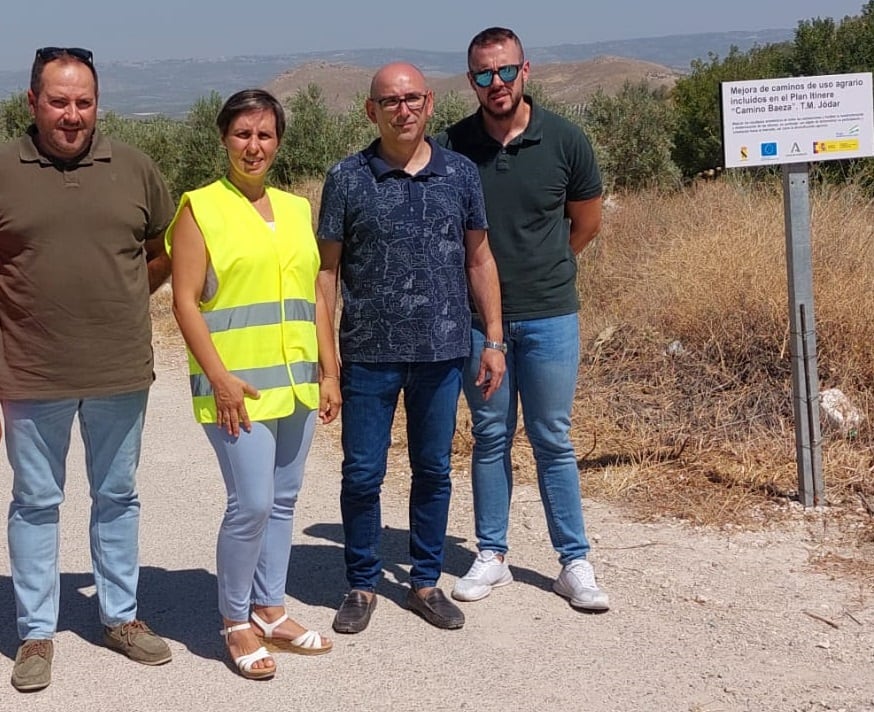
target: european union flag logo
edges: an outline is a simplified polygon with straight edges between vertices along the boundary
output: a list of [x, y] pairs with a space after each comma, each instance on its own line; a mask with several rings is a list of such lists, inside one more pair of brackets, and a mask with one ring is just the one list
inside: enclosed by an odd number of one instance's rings
[[760, 145], [760, 152], [762, 157], [776, 157], [778, 153], [777, 146], [777, 142], [765, 142]]

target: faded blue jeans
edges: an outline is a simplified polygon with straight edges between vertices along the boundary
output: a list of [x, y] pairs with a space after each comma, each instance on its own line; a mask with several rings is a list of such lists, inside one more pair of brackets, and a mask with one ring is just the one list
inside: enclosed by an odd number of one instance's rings
[[81, 399], [37, 400], [3, 400], [7, 454], [13, 470], [12, 500], [8, 518], [8, 536], [12, 576], [16, 602], [18, 635], [21, 640], [53, 638], [57, 627], [60, 587], [59, 547], [59, 507], [64, 498], [66, 463], [74, 417], [78, 415], [92, 502], [90, 520], [90, 546], [101, 623], [112, 627], [135, 619], [137, 611], [139, 502], [135, 484], [148, 391], [144, 390], [125, 394]]
[[461, 381], [462, 358], [432, 363], [391, 363], [387, 364], [345, 363], [342, 372], [342, 439], [344, 458], [342, 467], [341, 508], [345, 539], [345, 556], [347, 580], [351, 589], [374, 591], [381, 574], [379, 550], [381, 527], [380, 491], [386, 472], [392, 425], [399, 395], [403, 390], [407, 424], [408, 450], [412, 475], [409, 506], [409, 546], [411, 562], [410, 581], [414, 589], [435, 586], [442, 570], [451, 487], [450, 460]]
[[472, 456], [472, 478], [476, 532], [479, 550], [489, 550], [504, 554], [508, 549], [507, 533], [513, 484], [511, 448], [517, 425], [518, 402], [521, 402], [525, 430], [535, 455], [538, 483], [550, 537], [562, 565], [587, 556], [590, 547], [585, 534], [577, 460], [569, 435], [579, 360], [579, 327], [577, 313], [555, 317], [505, 322], [504, 333], [508, 348], [506, 356], [507, 370], [501, 386], [488, 401], [483, 399], [481, 389], [474, 384], [484, 341], [482, 326], [475, 320], [472, 329], [472, 355], [465, 363], [464, 390], [472, 415], [474, 444]]

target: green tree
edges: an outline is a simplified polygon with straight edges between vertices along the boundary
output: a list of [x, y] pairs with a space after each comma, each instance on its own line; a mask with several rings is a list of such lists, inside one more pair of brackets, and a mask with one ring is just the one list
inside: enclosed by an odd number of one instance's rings
[[457, 92], [453, 90], [448, 92], [437, 100], [435, 102], [434, 112], [428, 124], [428, 133], [431, 135], [436, 135], [461, 119], [471, 112], [470, 104]]
[[378, 133], [377, 129], [367, 116], [364, 109], [366, 95], [361, 92], [346, 111], [342, 112], [337, 118], [338, 134], [338, 142], [335, 160], [340, 159], [363, 148], [374, 140]]
[[227, 158], [216, 127], [216, 119], [223, 103], [222, 96], [213, 91], [209, 96], [198, 99], [193, 105], [180, 129], [178, 150], [179, 154], [179, 165], [174, 187], [175, 198], [183, 192], [204, 186], [222, 176], [227, 171]]
[[9, 140], [21, 136], [32, 122], [26, 92], [19, 92], [0, 102], [0, 131], [2, 140]]
[[671, 157], [674, 115], [669, 104], [657, 98], [645, 81], [635, 84], [627, 82], [616, 96], [609, 96], [599, 89], [590, 99], [584, 110], [583, 119], [587, 130], [598, 150], [600, 166], [608, 186], [622, 189], [675, 188], [680, 185], [680, 172]]
[[[847, 16], [838, 25], [831, 19], [817, 19], [800, 22], [796, 31], [791, 64], [792, 73], [796, 75], [809, 75], [869, 72], [874, 64], [874, 1], [869, 1], [862, 8], [861, 15], [855, 17]], [[818, 163], [812, 175], [815, 180], [831, 184], [850, 183], [860, 186], [869, 196], [874, 190], [874, 159], [856, 159], [841, 161], [829, 161]]]
[[148, 155], [156, 162], [172, 193], [177, 197], [183, 190], [179, 185], [181, 166], [188, 160], [179, 150], [185, 126], [182, 122], [161, 116], [142, 119], [123, 117], [113, 112], [109, 112], [100, 119], [99, 125], [102, 132], [136, 147]]
[[834, 42], [840, 49], [841, 59], [838, 66], [840, 73], [865, 72], [870, 71], [874, 65], [874, 0], [864, 4], [860, 17], [845, 17], [836, 30]]
[[673, 159], [686, 177], [692, 176], [703, 170], [719, 166], [723, 164], [720, 105], [720, 88], [722, 82], [778, 77], [786, 74], [788, 57], [792, 47], [787, 44], [776, 44], [754, 48], [745, 54], [733, 45], [726, 57], [721, 60], [714, 53], [710, 53], [708, 60], [694, 60], [690, 76], [679, 79], [672, 94], [676, 113], [676, 126], [674, 137]]
[[286, 106], [289, 119], [284, 141], [274, 166], [274, 179], [284, 185], [290, 185], [296, 177], [315, 177], [324, 175], [325, 171], [336, 161], [341, 150], [340, 123], [336, 117], [330, 114], [319, 86], [311, 83], [304, 89], [300, 89]]
[[837, 26], [832, 18], [816, 18], [799, 22], [795, 32], [792, 56], [790, 63], [791, 72], [792, 76], [807, 76], [837, 73], [841, 72], [844, 63], [843, 48], [837, 45]]

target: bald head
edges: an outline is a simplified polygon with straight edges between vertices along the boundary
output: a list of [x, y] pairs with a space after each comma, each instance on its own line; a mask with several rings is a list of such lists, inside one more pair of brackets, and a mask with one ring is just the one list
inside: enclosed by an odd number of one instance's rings
[[410, 90], [423, 93], [427, 91], [427, 84], [424, 76], [418, 68], [411, 64], [402, 62], [395, 62], [383, 66], [376, 72], [372, 79], [370, 89], [370, 98], [378, 99], [388, 93], [388, 88], [401, 84], [408, 86]]
[[[381, 141], [380, 151], [383, 158], [390, 153], [401, 155], [427, 147], [424, 137], [428, 121], [433, 113], [433, 97], [427, 86], [423, 75], [414, 65], [398, 62], [385, 65], [377, 71], [372, 80], [369, 98], [365, 101], [365, 111], [368, 117], [378, 128]], [[409, 155], [405, 155], [401, 164], [405, 166]]]

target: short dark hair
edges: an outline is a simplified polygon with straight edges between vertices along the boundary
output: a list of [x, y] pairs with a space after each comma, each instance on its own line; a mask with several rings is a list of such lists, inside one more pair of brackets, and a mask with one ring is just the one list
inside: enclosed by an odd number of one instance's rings
[[272, 94], [262, 89], [245, 89], [234, 94], [228, 98], [217, 115], [216, 124], [222, 137], [226, 136], [231, 124], [239, 115], [253, 111], [264, 110], [271, 110], [275, 117], [277, 139], [281, 140], [286, 127], [285, 113], [281, 104]]
[[38, 95], [41, 91], [43, 71], [46, 65], [55, 61], [59, 61], [65, 64], [80, 63], [87, 67], [90, 71], [94, 80], [95, 94], [99, 93], [98, 76], [90, 51], [77, 48], [52, 48], [37, 49], [32, 66], [30, 80], [30, 89], [34, 95]]
[[520, 39], [511, 29], [500, 27], [490, 27], [480, 32], [474, 36], [469, 45], [467, 53], [468, 67], [470, 64], [470, 59], [474, 49], [502, 42], [511, 41], [515, 42], [519, 49], [521, 54], [521, 59], [524, 60], [524, 50]]

